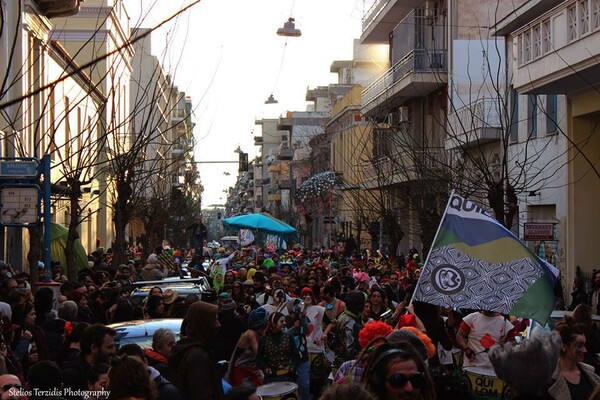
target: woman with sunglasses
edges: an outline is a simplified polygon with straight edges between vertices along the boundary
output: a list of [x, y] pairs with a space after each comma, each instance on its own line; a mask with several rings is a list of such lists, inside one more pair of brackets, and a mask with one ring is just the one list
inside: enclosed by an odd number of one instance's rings
[[385, 343], [375, 348], [367, 363], [367, 367], [363, 375], [363, 382], [368, 390], [379, 400], [394, 400], [398, 399], [409, 400], [435, 400], [435, 394], [433, 382], [423, 360], [411, 345], [407, 343], [399, 343], [392, 347], [389, 343]]

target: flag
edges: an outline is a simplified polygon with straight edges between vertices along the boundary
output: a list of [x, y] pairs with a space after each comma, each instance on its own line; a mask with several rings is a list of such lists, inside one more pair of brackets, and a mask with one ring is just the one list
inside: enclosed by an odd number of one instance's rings
[[545, 325], [554, 307], [555, 299], [553, 288], [559, 271], [553, 266], [539, 258], [515, 236], [480, 207], [472, 202], [453, 193], [443, 216], [431, 249], [415, 289], [413, 300], [449, 307], [494, 311], [500, 313], [531, 318]]

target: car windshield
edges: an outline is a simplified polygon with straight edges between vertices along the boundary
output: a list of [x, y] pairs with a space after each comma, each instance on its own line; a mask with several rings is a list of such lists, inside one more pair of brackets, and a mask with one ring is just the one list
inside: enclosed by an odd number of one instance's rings
[[152, 337], [155, 331], [160, 328], [164, 328], [169, 329], [174, 332], [176, 336], [176, 340], [180, 340], [180, 332], [182, 319], [176, 318], [172, 319], [140, 320], [108, 325], [116, 331], [115, 342], [118, 347], [127, 344], [133, 343], [138, 345], [143, 348], [152, 348]]

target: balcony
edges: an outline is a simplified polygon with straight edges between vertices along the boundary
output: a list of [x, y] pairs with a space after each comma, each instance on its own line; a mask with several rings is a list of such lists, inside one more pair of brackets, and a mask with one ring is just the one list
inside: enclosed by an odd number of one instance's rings
[[527, 24], [518, 24], [519, 28], [512, 35], [517, 45], [517, 62], [515, 67], [514, 86], [517, 92], [531, 94], [568, 94], [592, 88], [600, 83], [600, 65], [597, 60], [600, 55], [600, 0], [571, 0], [563, 2], [558, 6], [534, 18], [529, 19]]
[[171, 149], [173, 155], [180, 155], [184, 153], [185, 151], [185, 146], [184, 146], [181, 144], [177, 143], [173, 145]]
[[181, 109], [174, 109], [173, 111], [172, 109], [171, 120], [171, 121], [176, 123], [179, 122], [183, 121], [186, 117], [186, 115], [185, 110]]
[[364, 115], [371, 116], [381, 114], [380, 110], [400, 105], [411, 98], [423, 96], [447, 84], [447, 53], [445, 49], [436, 50], [422, 49], [414, 49], [390, 68], [384, 75], [380, 77], [362, 92], [363, 106], [362, 111]]
[[446, 150], [442, 147], [427, 147], [429, 148], [416, 149], [411, 152], [405, 151], [397, 152], [391, 156], [383, 156], [368, 162], [363, 162], [363, 177], [362, 188], [367, 189], [374, 189], [387, 187], [397, 185], [408, 184], [419, 181], [433, 181], [440, 178], [447, 170], [446, 157]]
[[263, 142], [263, 137], [261, 136], [254, 136], [254, 145], [262, 146]]
[[395, 25], [406, 17], [413, 9], [421, 6], [427, 2], [424, 0], [377, 0], [366, 13], [363, 19], [362, 26], [361, 44], [365, 44], [388, 43], [390, 27]]
[[278, 155], [278, 159], [281, 160], [293, 160], [294, 154], [294, 149], [290, 148], [282, 148], [279, 153]]
[[52, 18], [65, 17], [77, 14], [80, 10], [80, 0], [34, 0], [41, 14], [48, 18]]
[[273, 173], [277, 173], [281, 172], [281, 166], [278, 162], [277, 164], [273, 164], [269, 166], [268, 167], [268, 172]]
[[282, 189], [291, 189], [292, 185], [292, 181], [290, 180], [280, 180], [279, 183], [279, 187]]
[[268, 196], [267, 194], [268, 201], [273, 202], [280, 202], [281, 200], [281, 192], [279, 191], [275, 192], [274, 190], [273, 192], [269, 191]]
[[500, 140], [503, 127], [502, 117], [504, 105], [497, 99], [493, 98], [483, 98], [459, 109], [454, 113], [448, 115], [448, 134], [445, 145], [447, 150], [458, 148], [468, 148]]

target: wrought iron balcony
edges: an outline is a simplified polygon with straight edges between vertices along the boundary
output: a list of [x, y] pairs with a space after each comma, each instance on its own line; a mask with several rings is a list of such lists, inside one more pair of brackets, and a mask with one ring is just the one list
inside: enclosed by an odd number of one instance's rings
[[446, 84], [447, 80], [447, 51], [443, 49], [434, 50], [426, 49], [414, 49], [363, 91], [362, 95], [363, 103], [363, 113], [367, 115], [376, 114], [377, 109], [390, 103], [402, 103], [402, 99], [407, 100], [414, 97], [420, 97]]

